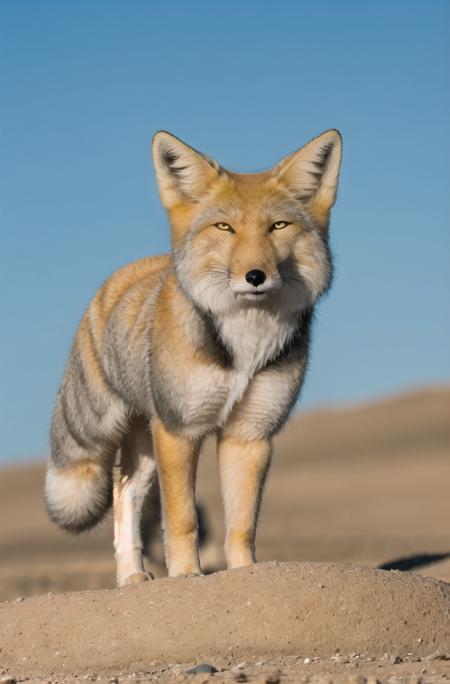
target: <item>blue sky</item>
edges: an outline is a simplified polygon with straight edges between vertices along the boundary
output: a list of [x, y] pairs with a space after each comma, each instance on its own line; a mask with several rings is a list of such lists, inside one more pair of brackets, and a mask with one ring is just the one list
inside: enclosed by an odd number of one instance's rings
[[336, 259], [336, 280], [331, 294], [319, 307], [311, 365], [302, 400], [305, 407], [367, 399], [407, 388], [450, 380], [449, 234], [450, 142], [449, 48], [450, 4], [447, 0], [344, 2], [185, 2], [1, 0], [0, 7], [1, 106], [0, 119], [1, 250], [0, 255], [1, 338], [1, 459], [10, 460], [45, 454], [52, 405], [75, 328], [85, 306], [103, 279], [121, 264], [168, 249], [167, 221], [158, 199], [148, 148], [154, 131], [164, 127], [238, 172], [265, 169], [324, 129], [336, 126], [344, 136], [344, 157], [340, 190], [332, 221], [332, 244]]

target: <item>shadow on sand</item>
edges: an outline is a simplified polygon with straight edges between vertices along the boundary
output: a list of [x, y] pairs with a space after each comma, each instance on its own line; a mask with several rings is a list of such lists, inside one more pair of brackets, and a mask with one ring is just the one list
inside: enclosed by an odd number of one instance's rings
[[393, 560], [378, 566], [379, 569], [388, 570], [392, 570], [407, 571], [443, 560], [450, 558], [450, 552], [443, 553], [430, 553], [418, 554]]

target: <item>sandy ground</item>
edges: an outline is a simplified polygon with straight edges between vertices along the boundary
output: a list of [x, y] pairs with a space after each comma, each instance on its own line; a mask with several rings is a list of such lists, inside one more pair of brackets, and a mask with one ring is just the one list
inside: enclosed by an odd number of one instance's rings
[[[0, 475], [0, 600], [7, 601], [0, 606], [0, 676], [30, 677], [36, 681], [69, 681], [117, 678], [121, 681], [256, 681], [363, 682], [365, 678], [396, 682], [440, 682], [450, 676], [450, 645], [442, 615], [436, 617], [437, 599], [427, 592], [430, 585], [438, 592], [442, 609], [448, 609], [448, 586], [421, 579], [420, 574], [450, 582], [450, 458], [450, 390], [431, 390], [393, 398], [372, 405], [341, 410], [323, 410], [294, 418], [278, 440], [260, 520], [257, 549], [260, 561], [318, 561], [312, 575], [327, 573], [326, 581], [315, 581], [307, 596], [303, 584], [309, 565], [282, 566], [262, 565], [256, 574], [217, 573], [195, 580], [162, 580], [120, 592], [107, 591], [57, 595], [60, 591], [110, 589], [115, 585], [110, 520], [99, 530], [74, 539], [48, 524], [41, 502], [43, 467], [39, 464], [4, 469]], [[198, 497], [204, 509], [209, 539], [203, 550], [203, 564], [210, 571], [222, 569], [222, 512], [212, 445], [208, 445], [201, 461]], [[157, 648], [155, 637], [170, 603], [170, 586], [182, 602], [170, 614], [177, 629], [186, 627], [190, 651], [177, 650], [170, 638]], [[265, 574], [295, 568], [282, 582], [290, 605], [299, 605], [299, 630], [280, 608], [279, 582]], [[360, 566], [405, 570], [415, 573], [382, 572], [355, 568], [350, 570], [367, 589], [353, 595], [341, 565], [327, 565], [343, 561]], [[244, 629], [241, 612], [243, 599], [235, 587], [245, 581], [249, 601], [259, 600], [260, 613], [254, 608]], [[395, 601], [402, 595], [405, 607], [415, 597], [417, 608], [403, 625]], [[187, 675], [186, 670], [208, 658], [220, 673]], [[164, 576], [159, 539], [155, 540], [150, 568], [159, 577]], [[337, 623], [339, 596], [359, 621], [342, 620]], [[257, 640], [266, 605], [270, 613], [265, 642]], [[417, 643], [386, 639], [409, 630], [414, 632]], [[204, 605], [198, 622], [200, 599], [194, 595], [189, 605], [191, 587], [202, 587]], [[316, 652], [305, 640], [313, 633], [325, 640]], [[212, 627], [219, 647], [208, 650], [201, 634], [212, 636]], [[78, 643], [81, 655], [55, 656]], [[366, 643], [357, 639], [369, 626], [372, 630]], [[80, 641], [83, 630], [83, 624], [92, 644]], [[53, 596], [16, 600], [51, 591]], [[228, 609], [236, 620], [226, 622]], [[94, 660], [98, 648], [104, 660]], [[39, 666], [27, 661], [32, 654]], [[375, 601], [373, 590], [381, 582]], [[119, 652], [130, 657], [116, 660]]]
[[2, 630], [2, 656], [9, 667], [23, 676], [46, 677], [53, 672], [83, 676], [87, 661], [97, 676], [116, 676], [132, 667], [134, 671], [150, 674], [152, 665], [173, 670], [173, 663], [192, 663], [200, 653], [202, 659], [233, 675], [233, 666], [241, 664], [240, 675], [250, 678], [252, 657], [263, 659], [272, 654], [299, 657], [305, 662], [341, 655], [339, 659], [355, 659], [357, 653], [366, 665], [368, 658], [385, 658], [391, 667], [413, 656], [425, 659], [431, 656], [432, 668], [438, 668], [446, 658], [450, 637], [450, 584], [402, 572], [377, 570], [345, 564], [303, 563], [261, 563], [254, 567], [181, 579], [165, 579], [119, 590], [69, 593], [36, 597], [21, 602], [3, 603], [0, 607]]

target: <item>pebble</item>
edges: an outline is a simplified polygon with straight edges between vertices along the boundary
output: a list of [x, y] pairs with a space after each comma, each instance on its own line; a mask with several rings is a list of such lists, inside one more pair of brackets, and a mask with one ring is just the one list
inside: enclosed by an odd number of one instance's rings
[[235, 681], [238, 682], [245, 682], [247, 681], [247, 677], [244, 672], [239, 672], [239, 673], [235, 675]]
[[16, 684], [16, 678], [12, 676], [5, 676], [7, 677], [2, 677], [0, 680], [0, 684]]
[[350, 662], [349, 658], [344, 656], [340, 654], [337, 654], [331, 657], [331, 659], [336, 663], [341, 663], [345, 664]]
[[359, 674], [353, 674], [355, 675], [350, 675], [348, 679], [348, 684], [366, 684], [367, 680], [366, 679], [363, 675]]
[[193, 674], [204, 673], [213, 674], [219, 671], [212, 665], [206, 663], [202, 663], [187, 670], [187, 674]]
[[245, 668], [247, 664], [245, 660], [234, 667], [233, 670], [240, 670]]
[[24, 600], [24, 598], [22, 597], [17, 597], [16, 600], [16, 602], [23, 602]]
[[427, 662], [440, 659], [446, 660], [447, 659], [446, 654], [443, 653], [443, 652], [437, 651], [433, 653], [427, 656], [426, 655], [425, 661]]
[[280, 678], [279, 674], [273, 673], [274, 674], [269, 674], [265, 679], [265, 684], [279, 684], [280, 680]]

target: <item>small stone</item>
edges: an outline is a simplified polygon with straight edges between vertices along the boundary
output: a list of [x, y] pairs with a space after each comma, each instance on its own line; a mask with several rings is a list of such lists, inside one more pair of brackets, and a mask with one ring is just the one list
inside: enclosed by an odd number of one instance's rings
[[187, 674], [195, 674], [202, 673], [213, 674], [219, 671], [212, 665], [206, 663], [202, 663], [187, 670]]
[[16, 600], [16, 602], [23, 602], [24, 600], [24, 598], [22, 597], [17, 597]]
[[311, 658], [307, 657], [303, 659], [305, 660], [303, 661], [305, 665], [306, 665], [311, 663]]
[[109, 679], [109, 684], [118, 684], [119, 681], [117, 677], [113, 677]]
[[333, 655], [331, 659], [336, 663], [342, 664], [346, 664], [350, 662], [349, 658], [338, 653], [338, 654]]
[[428, 662], [435, 660], [439, 660], [440, 659], [445, 660], [447, 659], [446, 654], [443, 653], [439, 651], [437, 651], [425, 657], [425, 661]]
[[348, 679], [348, 684], [366, 684], [366, 679], [363, 675], [359, 674], [353, 674], [355, 675], [350, 675]]
[[238, 682], [245, 682], [247, 681], [247, 677], [245, 673], [243, 672], [239, 672], [239, 673], [235, 675], [235, 681]]
[[234, 667], [233, 670], [240, 670], [245, 668], [247, 664], [245, 660]]
[[5, 676], [7, 677], [2, 677], [0, 680], [0, 684], [16, 684], [16, 678], [12, 676]]
[[279, 674], [275, 673], [274, 673], [266, 676], [265, 680], [265, 684], [279, 684], [280, 680], [280, 678]]
[[400, 656], [396, 655], [390, 655], [388, 660], [389, 664], [398, 664], [403, 662], [403, 660]]

